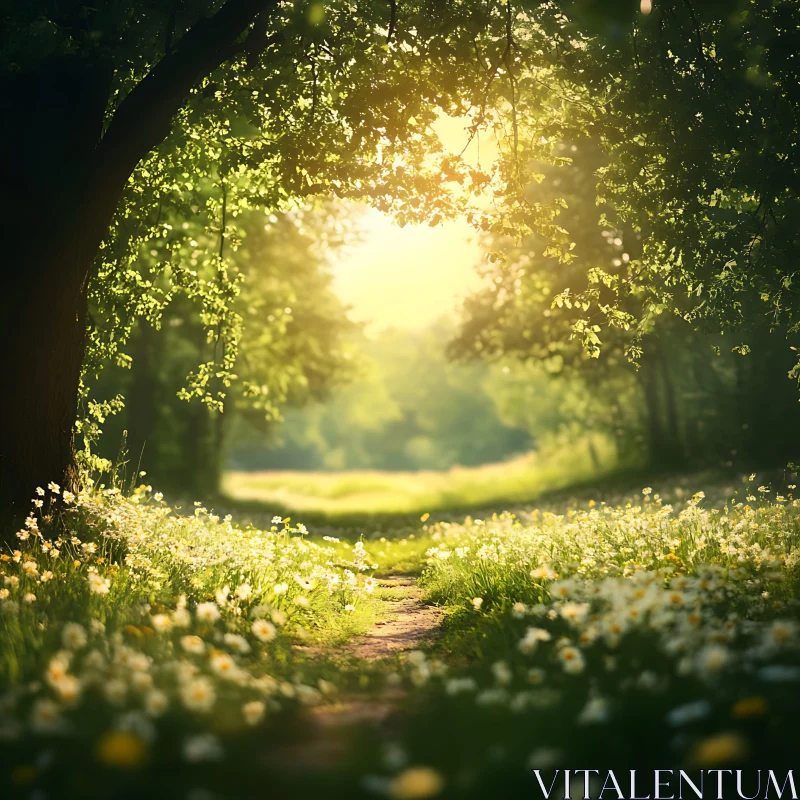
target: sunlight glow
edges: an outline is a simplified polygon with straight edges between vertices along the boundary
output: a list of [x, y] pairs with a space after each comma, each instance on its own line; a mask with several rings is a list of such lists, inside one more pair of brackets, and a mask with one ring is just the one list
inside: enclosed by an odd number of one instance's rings
[[[390, 217], [368, 208], [359, 222], [363, 232], [362, 241], [336, 255], [333, 262], [336, 290], [344, 302], [352, 306], [351, 318], [368, 324], [368, 330], [373, 332], [388, 327], [423, 328], [441, 316], [452, 316], [460, 298], [481, 284], [474, 268], [483, 255], [474, 229], [464, 220], [449, 221], [432, 228], [426, 225], [396, 226]], [[445, 149], [454, 154], [463, 153], [463, 159], [473, 166], [490, 164], [497, 153], [496, 143], [488, 133], [469, 141], [465, 119], [442, 117], [435, 127]]]

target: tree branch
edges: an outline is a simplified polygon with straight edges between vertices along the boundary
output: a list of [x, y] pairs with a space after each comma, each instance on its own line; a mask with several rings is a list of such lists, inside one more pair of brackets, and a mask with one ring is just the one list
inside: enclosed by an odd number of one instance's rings
[[232, 49], [241, 35], [260, 16], [278, 7], [278, 0], [230, 0], [211, 17], [196, 22], [177, 44], [121, 102], [98, 148], [98, 166], [106, 181], [121, 186], [142, 158], [160, 143], [168, 134], [173, 117], [183, 104], [192, 88], [237, 51]]

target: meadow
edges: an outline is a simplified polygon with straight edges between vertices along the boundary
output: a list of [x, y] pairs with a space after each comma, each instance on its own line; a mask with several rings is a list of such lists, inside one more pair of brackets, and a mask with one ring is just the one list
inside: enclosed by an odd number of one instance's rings
[[334, 521], [353, 516], [376, 517], [487, 507], [498, 507], [529, 502], [549, 493], [614, 474], [621, 468], [610, 441], [602, 436], [585, 436], [568, 442], [559, 441], [539, 451], [512, 458], [507, 461], [474, 467], [456, 466], [446, 470], [390, 471], [386, 470], [300, 471], [271, 470], [267, 471], [229, 471], [224, 478], [221, 490], [231, 501], [309, 515]]
[[[540, 507], [434, 522], [429, 515], [391, 535], [369, 532], [345, 539], [276, 515], [267, 528], [242, 527], [198, 504], [173, 509], [146, 485], [129, 494], [99, 485], [76, 497], [53, 484], [40, 490], [12, 553], [3, 554], [0, 611], [2, 777], [4, 797], [137, 797], [236, 798], [272, 796], [426, 797], [536, 796], [531, 769], [604, 767], [662, 769], [789, 767], [796, 756], [792, 721], [799, 710], [798, 573], [800, 506], [793, 484], [773, 488], [745, 475], [688, 494], [682, 485], [568, 501], [544, 499]], [[393, 592], [385, 578], [395, 575], [421, 588], [421, 604], [444, 612], [434, 630], [381, 658], [362, 659], [356, 643], [392, 622]], [[599, 798], [602, 786], [591, 784], [588, 796]]]

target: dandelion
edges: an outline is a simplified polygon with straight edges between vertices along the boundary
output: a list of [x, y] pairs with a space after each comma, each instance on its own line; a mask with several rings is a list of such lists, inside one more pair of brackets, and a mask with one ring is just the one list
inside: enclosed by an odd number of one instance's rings
[[276, 629], [274, 625], [268, 621], [263, 619], [257, 619], [252, 623], [251, 630], [253, 634], [259, 641], [266, 642], [273, 640], [276, 635]]

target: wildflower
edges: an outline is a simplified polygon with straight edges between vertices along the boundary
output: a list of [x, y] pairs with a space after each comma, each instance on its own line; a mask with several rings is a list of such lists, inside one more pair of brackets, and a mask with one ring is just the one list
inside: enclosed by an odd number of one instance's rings
[[220, 612], [218, 606], [213, 602], [205, 602], [197, 605], [195, 612], [198, 621], [210, 624], [212, 624], [220, 618]]
[[31, 604], [36, 602], [37, 598], [34, 593], [28, 592], [23, 597], [23, 601], [27, 604]]
[[525, 635], [518, 645], [519, 649], [525, 654], [531, 654], [536, 648], [541, 641], [550, 641], [552, 637], [550, 633], [545, 629], [534, 627], [529, 627], [526, 632]]
[[364, 581], [364, 587], [366, 591], [370, 594], [374, 591], [376, 584], [375, 580], [371, 577], [367, 577]]
[[493, 664], [491, 669], [497, 683], [502, 685], [506, 685], [512, 681], [513, 674], [506, 661], [498, 661]]
[[180, 691], [182, 699], [186, 708], [193, 711], [206, 712], [212, 708], [216, 700], [216, 696], [213, 684], [208, 678], [202, 676], [192, 679], [181, 686]]
[[128, 689], [127, 685], [123, 679], [114, 678], [106, 682], [103, 686], [103, 691], [108, 702], [114, 705], [119, 706], [123, 705], [127, 696]]
[[31, 561], [27, 561], [23, 563], [22, 568], [24, 572], [27, 576], [38, 576], [38, 566], [35, 562]]
[[764, 640], [764, 644], [769, 648], [775, 648], [784, 646], [796, 639], [797, 633], [797, 623], [792, 620], [779, 619], [774, 621], [765, 633]]
[[276, 627], [271, 623], [262, 619], [257, 619], [252, 623], [251, 630], [254, 636], [261, 641], [264, 642], [270, 641], [274, 639], [276, 635]]
[[392, 779], [389, 785], [389, 796], [398, 800], [414, 800], [418, 798], [427, 798], [437, 796], [444, 787], [444, 780], [438, 772], [428, 767], [419, 766], [408, 768]]
[[75, 499], [75, 495], [67, 489], [62, 492], [62, 497], [65, 503], [72, 503]]
[[199, 655], [203, 653], [205, 649], [205, 643], [199, 636], [193, 635], [186, 635], [181, 638], [181, 645], [184, 651], [191, 654]]
[[588, 700], [586, 704], [580, 713], [577, 720], [579, 724], [585, 725], [592, 724], [603, 723], [607, 721], [609, 717], [609, 706], [607, 700], [601, 697], [596, 697]]
[[766, 713], [768, 705], [766, 699], [760, 696], [753, 696], [744, 698], [736, 703], [731, 710], [731, 716], [737, 719], [748, 719], [764, 715]]
[[41, 574], [40, 580], [42, 583], [46, 583], [54, 578], [54, 574], [51, 570], [46, 570]]
[[587, 616], [590, 606], [588, 603], [582, 603], [568, 602], [561, 605], [560, 612], [562, 617], [574, 623], [580, 622]]
[[719, 734], [706, 739], [699, 743], [692, 753], [691, 762], [698, 767], [706, 767], [727, 766], [745, 759], [749, 751], [749, 744], [740, 734], [731, 732]]
[[87, 577], [90, 589], [94, 594], [104, 595], [108, 594], [110, 589], [110, 580], [101, 576], [95, 572], [90, 572]]
[[236, 664], [232, 657], [226, 653], [213, 653], [209, 661], [212, 672], [221, 677], [228, 678], [234, 677], [238, 671]]
[[279, 596], [287, 593], [289, 588], [287, 583], [279, 583], [274, 586], [273, 592], [275, 596]]
[[87, 643], [88, 639], [86, 631], [80, 624], [71, 622], [65, 624], [63, 628], [61, 637], [63, 646], [69, 650], [81, 650]]
[[155, 631], [161, 633], [169, 631], [173, 625], [173, 621], [168, 614], [162, 614], [164, 613], [151, 616], [151, 623]]
[[79, 698], [81, 691], [81, 684], [77, 677], [68, 674], [63, 676], [60, 680], [54, 683], [53, 686], [58, 695], [60, 700], [66, 704], [72, 704]]
[[219, 606], [224, 607], [228, 604], [228, 602], [230, 595], [230, 585], [226, 585], [216, 590], [215, 595], [216, 600]]
[[531, 570], [530, 575], [531, 579], [535, 581], [548, 580], [552, 580], [556, 578], [556, 573], [547, 565], [545, 564]]
[[41, 497], [45, 495], [45, 490], [41, 487], [37, 487], [35, 491], [37, 495]]
[[580, 674], [585, 668], [585, 661], [582, 652], [578, 649], [572, 646], [565, 646], [559, 652], [559, 656], [561, 660], [564, 671], [570, 674]]
[[474, 597], [472, 600], [472, 605], [475, 611], [479, 611], [481, 608], [484, 601], [482, 597]]
[[250, 652], [250, 645], [245, 638], [237, 634], [230, 633], [226, 633], [223, 639], [224, 643], [233, 650], [241, 654], [246, 654]]
[[710, 713], [711, 707], [707, 700], [700, 700], [682, 705], [671, 710], [667, 715], [667, 722], [672, 726], [676, 727], [684, 725], [706, 717]]
[[145, 695], [144, 702], [145, 711], [151, 716], [156, 717], [161, 716], [166, 710], [168, 706], [168, 699], [165, 693], [156, 689], [152, 689]]
[[266, 706], [264, 702], [260, 701], [252, 701], [242, 705], [242, 713], [246, 723], [251, 726], [257, 725], [264, 717], [266, 710]]
[[172, 614], [172, 624], [178, 628], [187, 628], [191, 623], [191, 617], [187, 609], [178, 607]]
[[701, 672], [708, 673], [718, 673], [722, 671], [728, 663], [729, 655], [727, 648], [718, 644], [711, 644], [703, 648], [697, 655], [697, 664]]
[[134, 733], [126, 731], [113, 731], [104, 735], [98, 743], [96, 751], [98, 760], [109, 766], [126, 769], [138, 767], [148, 758], [148, 744], [144, 739]]
[[212, 734], [199, 734], [189, 738], [184, 742], [183, 749], [184, 758], [191, 763], [197, 763], [207, 761], [215, 761], [220, 760], [223, 756], [223, 752], [220, 744], [217, 738]]
[[306, 578], [298, 576], [297, 575], [296, 580], [300, 587], [306, 591], [311, 591], [315, 586], [315, 581], [311, 578]]
[[54, 482], [50, 482], [47, 484], [47, 488], [54, 494], [59, 494], [60, 492], [60, 486]]
[[34, 703], [31, 714], [31, 723], [33, 730], [39, 733], [49, 733], [59, 729], [61, 722], [61, 712], [60, 708], [54, 701], [44, 698], [40, 698]]
[[298, 606], [303, 608], [307, 608], [310, 606], [310, 602], [308, 598], [303, 595], [299, 595], [294, 599], [294, 603]]
[[240, 600], [245, 601], [251, 597], [252, 593], [252, 588], [249, 583], [245, 583], [239, 586], [238, 586], [235, 592], [236, 597]]

